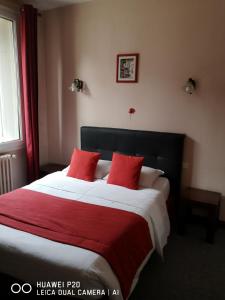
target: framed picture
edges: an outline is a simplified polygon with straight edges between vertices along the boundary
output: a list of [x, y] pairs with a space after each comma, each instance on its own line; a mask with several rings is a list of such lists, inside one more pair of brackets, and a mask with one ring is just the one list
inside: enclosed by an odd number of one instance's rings
[[117, 57], [117, 67], [116, 82], [127, 83], [132, 83], [137, 82], [138, 68], [138, 62], [139, 54], [118, 54]]

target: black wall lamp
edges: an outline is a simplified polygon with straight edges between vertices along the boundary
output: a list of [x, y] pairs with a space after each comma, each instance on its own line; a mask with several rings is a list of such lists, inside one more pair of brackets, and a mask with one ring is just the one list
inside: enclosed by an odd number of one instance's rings
[[82, 91], [83, 87], [83, 81], [79, 79], [74, 79], [70, 87], [68, 88], [73, 92], [77, 92], [75, 91], [79, 92]]
[[196, 88], [196, 81], [191, 78], [189, 78], [186, 83], [184, 87], [184, 90], [186, 93], [192, 95]]

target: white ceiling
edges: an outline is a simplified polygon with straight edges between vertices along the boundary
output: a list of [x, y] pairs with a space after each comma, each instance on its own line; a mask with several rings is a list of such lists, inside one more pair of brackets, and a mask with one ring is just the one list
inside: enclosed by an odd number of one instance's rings
[[24, 0], [23, 2], [28, 4], [32, 4], [32, 5], [40, 10], [47, 10], [51, 9], [68, 5], [72, 4], [86, 2], [91, 0]]

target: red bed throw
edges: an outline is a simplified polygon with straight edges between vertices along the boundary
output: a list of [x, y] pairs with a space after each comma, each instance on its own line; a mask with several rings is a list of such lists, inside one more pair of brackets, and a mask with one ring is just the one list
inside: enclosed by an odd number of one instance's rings
[[152, 243], [147, 223], [145, 219], [134, 213], [128, 212], [122, 210], [70, 200], [64, 199], [38, 192], [22, 189], [0, 196], [0, 223], [17, 229], [55, 241], [87, 249], [96, 252], [105, 258], [111, 266], [117, 276], [120, 283], [122, 294], [125, 299], [128, 297], [132, 282], [138, 268], [152, 247]]

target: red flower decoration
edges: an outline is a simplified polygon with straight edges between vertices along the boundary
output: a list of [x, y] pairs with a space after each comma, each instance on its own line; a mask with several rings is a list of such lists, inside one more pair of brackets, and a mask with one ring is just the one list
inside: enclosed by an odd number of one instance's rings
[[135, 108], [129, 108], [128, 113], [130, 114], [134, 114], [136, 112]]

